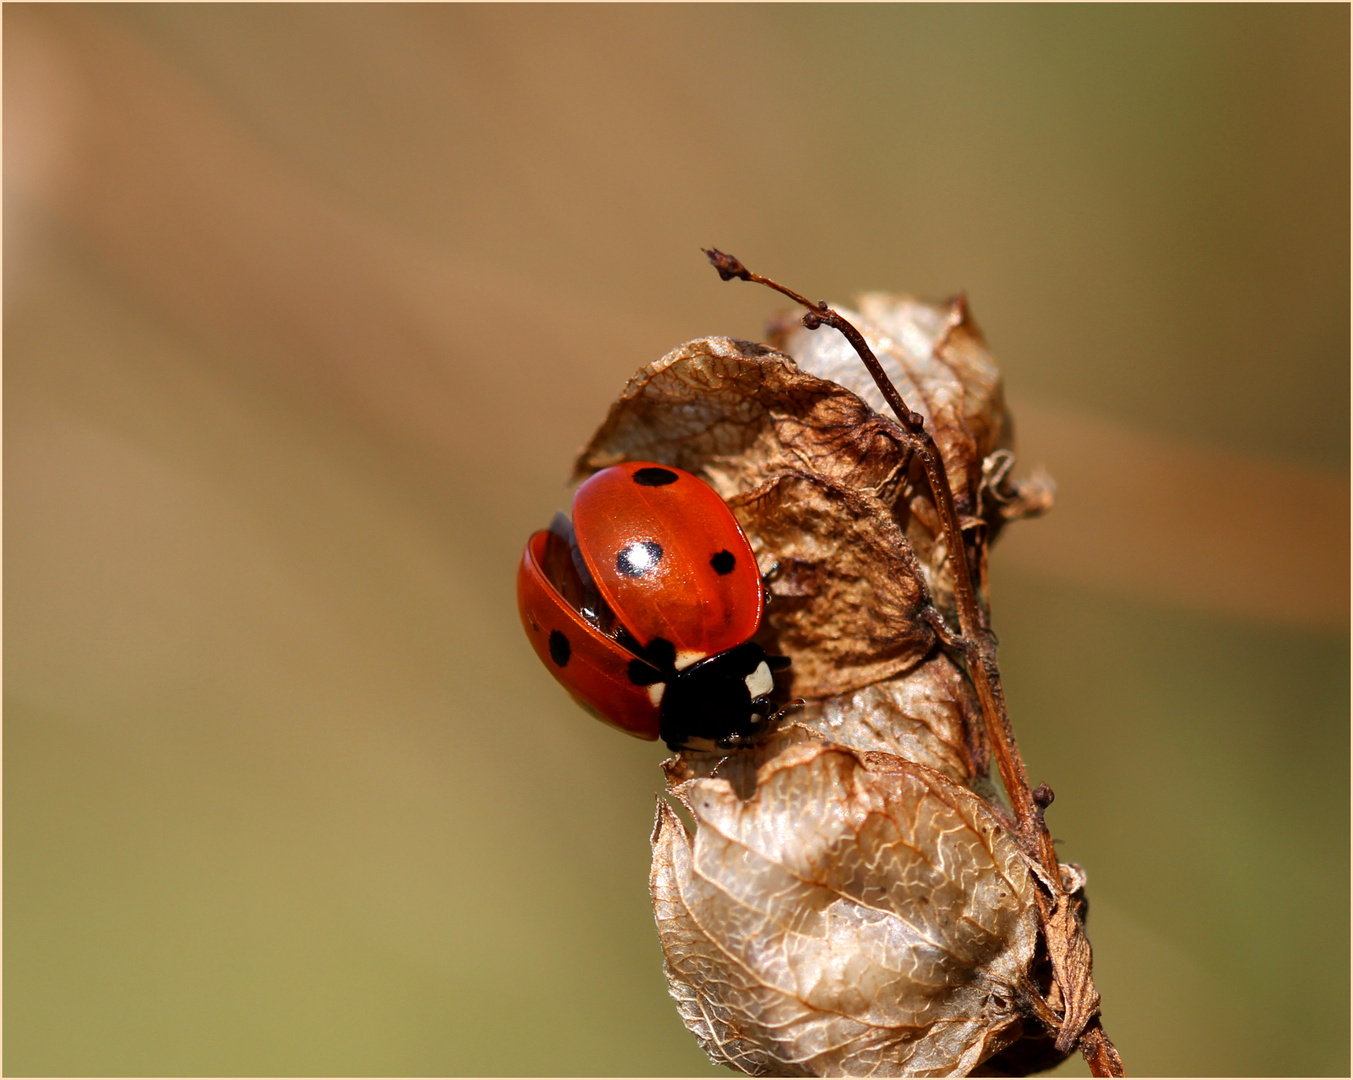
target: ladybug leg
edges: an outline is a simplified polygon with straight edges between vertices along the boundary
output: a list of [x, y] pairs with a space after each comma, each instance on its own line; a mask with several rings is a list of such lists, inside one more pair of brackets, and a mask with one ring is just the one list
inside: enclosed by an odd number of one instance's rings
[[780, 577], [784, 566], [777, 560], [766, 570], [761, 575], [762, 587], [765, 605], [768, 607], [775, 602], [776, 596], [771, 587], [772, 583]]
[[753, 702], [753, 709], [765, 711], [757, 714], [764, 717], [751, 725], [748, 731], [733, 733], [716, 740], [716, 745], [720, 750], [733, 751], [750, 748], [758, 745], [770, 730], [770, 721], [764, 718], [775, 707], [766, 699], [759, 699]]
[[760, 697], [752, 701], [752, 713], [762, 718], [751, 726], [749, 731], [735, 733], [716, 740], [716, 744], [719, 749], [732, 751], [752, 747], [758, 744], [774, 730], [780, 720], [789, 710], [802, 706], [807, 703], [802, 699], [796, 699], [777, 709], [774, 702], [769, 697]]
[[772, 725], [778, 723], [785, 714], [791, 710], [805, 706], [807, 703], [805, 699], [795, 699], [788, 702], [766, 720], [766, 725]]

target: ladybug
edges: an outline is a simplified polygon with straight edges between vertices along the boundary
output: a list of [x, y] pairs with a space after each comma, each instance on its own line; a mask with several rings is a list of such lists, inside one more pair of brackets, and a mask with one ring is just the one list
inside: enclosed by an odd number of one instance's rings
[[751, 546], [727, 505], [709, 486], [688, 471], [649, 462], [629, 462], [600, 470], [579, 487], [572, 502], [573, 521], [558, 513], [550, 527], [530, 536], [518, 572], [518, 603], [523, 624], [540, 659], [571, 695], [594, 716], [641, 739], [663, 739], [670, 749], [728, 749], [750, 742], [779, 716], [771, 700], [774, 671], [789, 666], [789, 658], [768, 655], [752, 639], [762, 620], [765, 590]]

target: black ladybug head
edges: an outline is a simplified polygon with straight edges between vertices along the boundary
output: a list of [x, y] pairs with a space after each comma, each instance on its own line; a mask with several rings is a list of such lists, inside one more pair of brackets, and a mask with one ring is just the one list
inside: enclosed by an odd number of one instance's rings
[[775, 711], [768, 695], [774, 690], [770, 659], [759, 645], [749, 642], [692, 665], [670, 679], [662, 699], [661, 716], [661, 736], [672, 750], [687, 748], [696, 740], [709, 744], [711, 749], [745, 740]]

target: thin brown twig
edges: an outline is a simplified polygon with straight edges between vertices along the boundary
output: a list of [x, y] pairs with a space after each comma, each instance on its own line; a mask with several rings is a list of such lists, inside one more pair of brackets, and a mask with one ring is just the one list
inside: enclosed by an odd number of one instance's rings
[[1058, 874], [1056, 854], [1038, 811], [1008, 717], [995, 660], [995, 643], [974, 588], [959, 517], [940, 453], [930, 433], [925, 430], [923, 416], [908, 408], [859, 330], [822, 300], [816, 303], [773, 280], [751, 272], [734, 257], [712, 248], [705, 253], [725, 281], [736, 278], [768, 286], [809, 309], [802, 322], [809, 330], [825, 324], [841, 332], [853, 346], [913, 444], [927, 476], [949, 552], [961, 637], [955, 642], [965, 652], [991, 734], [999, 768], [1019, 824], [1023, 846], [1053, 878]]
[[738, 259], [712, 248], [704, 252], [722, 279], [750, 281], [771, 288], [808, 309], [801, 322], [810, 330], [827, 324], [845, 336], [859, 356], [908, 437], [924, 469], [949, 556], [960, 635], [950, 632], [936, 611], [930, 620], [942, 643], [961, 652], [976, 689], [1000, 775], [1015, 814], [1016, 836], [1026, 854], [1044, 872], [1038, 875], [1045, 888], [1037, 893], [1045, 941], [1066, 1006], [1057, 1035], [1057, 1048], [1065, 1053], [1077, 1044], [1095, 1076], [1124, 1076], [1122, 1062], [1098, 1020], [1098, 997], [1090, 981], [1088, 944], [1083, 942], [1078, 911], [1070, 909], [1071, 899], [1064, 888], [1053, 841], [1044, 820], [1044, 810], [1052, 801], [1052, 791], [1045, 785], [1031, 789], [1005, 701], [996, 658], [996, 642], [974, 584], [967, 546], [944, 463], [932, 435], [924, 429], [924, 417], [907, 406], [860, 331], [824, 301], [814, 302], [773, 280], [749, 271]]

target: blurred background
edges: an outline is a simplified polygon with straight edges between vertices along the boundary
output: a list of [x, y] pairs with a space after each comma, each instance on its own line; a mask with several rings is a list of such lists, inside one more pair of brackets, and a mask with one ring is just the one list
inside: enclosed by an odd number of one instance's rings
[[1052, 515], [1014, 527], [993, 554], [993, 605], [1008, 693], [1031, 776], [1057, 790], [1049, 818], [1064, 857], [1086, 866], [1105, 1025], [1136, 1075], [1346, 1075], [1348, 1067], [1349, 10], [1343, 6], [6, 5], [4, 12], [6, 638], [4, 743], [6, 1072], [11, 1075], [484, 1074], [715, 1075], [668, 1001], [646, 890], [649, 830], [663, 749], [609, 731], [573, 707], [534, 658], [516, 620], [513, 575], [524, 537], [567, 503], [571, 459], [632, 371], [692, 336], [759, 337], [774, 296], [716, 279], [697, 249], [713, 243], [814, 297], [879, 287], [939, 298], [964, 290], [1006, 373], [1025, 468], [1044, 464], [1061, 484]]

